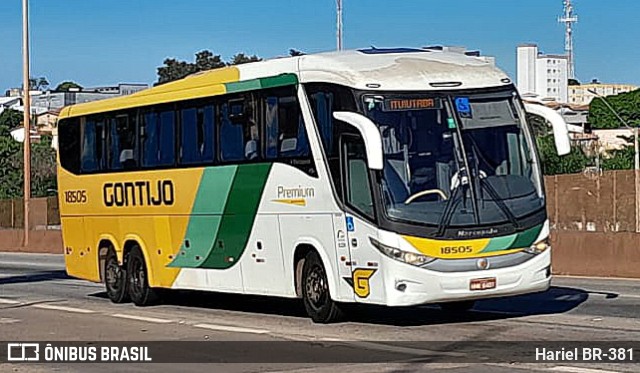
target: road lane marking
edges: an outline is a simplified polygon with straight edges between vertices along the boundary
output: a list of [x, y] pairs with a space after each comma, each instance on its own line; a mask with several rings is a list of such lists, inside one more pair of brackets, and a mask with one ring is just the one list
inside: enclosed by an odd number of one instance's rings
[[133, 320], [140, 321], [150, 322], [153, 323], [166, 324], [175, 322], [174, 320], [149, 317], [133, 315], [123, 314], [113, 314], [110, 316], [114, 317]]
[[194, 327], [201, 328], [218, 331], [236, 332], [241, 333], [264, 334], [270, 333], [270, 330], [259, 329], [255, 329], [239, 327], [223, 325], [205, 324], [195, 324]]
[[21, 320], [10, 318], [0, 317], [0, 324], [8, 324], [19, 323]]
[[549, 370], [558, 372], [573, 373], [618, 373], [617, 371], [613, 371], [596, 369], [584, 368], [580, 367], [566, 366], [554, 366], [556, 367], [549, 368]]
[[38, 304], [32, 305], [33, 308], [37, 308], [41, 309], [61, 311], [65, 312], [78, 313], [87, 314], [91, 313], [95, 313], [95, 311], [91, 310], [78, 308], [59, 305], [52, 304], [48, 304], [44, 303], [46, 304]]
[[10, 299], [0, 298], [0, 304], [17, 304], [21, 303], [21, 302], [14, 300]]

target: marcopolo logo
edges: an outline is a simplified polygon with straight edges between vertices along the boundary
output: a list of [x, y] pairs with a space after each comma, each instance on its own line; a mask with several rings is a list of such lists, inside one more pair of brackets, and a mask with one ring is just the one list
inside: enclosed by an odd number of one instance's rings
[[23, 362], [28, 361], [39, 361], [40, 357], [39, 350], [39, 343], [8, 343], [7, 350], [7, 361], [21, 361]]

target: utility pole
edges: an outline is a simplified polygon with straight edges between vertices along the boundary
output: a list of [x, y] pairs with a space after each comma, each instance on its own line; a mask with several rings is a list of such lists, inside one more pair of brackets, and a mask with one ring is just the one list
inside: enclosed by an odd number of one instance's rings
[[337, 25], [336, 23], [337, 31], [336, 35], [337, 37], [337, 50], [339, 51], [343, 50], [343, 32], [342, 11], [342, 0], [336, 0], [337, 10]]
[[574, 45], [573, 44], [573, 24], [578, 22], [578, 17], [574, 14], [572, 0], [564, 0], [563, 2], [564, 8], [563, 15], [558, 18], [558, 22], [565, 24], [565, 53], [568, 58], [568, 79], [575, 79]]
[[24, 133], [24, 140], [23, 144], [24, 154], [24, 195], [23, 199], [24, 203], [24, 233], [23, 246], [28, 246], [29, 242], [29, 205], [31, 193], [30, 177], [31, 165], [30, 132], [31, 123], [30, 118], [31, 111], [30, 104], [30, 89], [29, 54], [29, 27], [28, 4], [28, 0], [23, 0], [22, 4], [23, 16], [23, 101], [24, 115], [23, 119]]

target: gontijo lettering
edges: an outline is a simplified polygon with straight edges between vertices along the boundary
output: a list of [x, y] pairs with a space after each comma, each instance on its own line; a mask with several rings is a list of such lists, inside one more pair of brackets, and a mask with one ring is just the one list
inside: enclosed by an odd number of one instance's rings
[[103, 199], [104, 205], [108, 207], [149, 206], [159, 206], [163, 205], [170, 206], [174, 204], [175, 191], [172, 180], [159, 180], [155, 183], [148, 181], [137, 181], [127, 182], [105, 183], [103, 186]]

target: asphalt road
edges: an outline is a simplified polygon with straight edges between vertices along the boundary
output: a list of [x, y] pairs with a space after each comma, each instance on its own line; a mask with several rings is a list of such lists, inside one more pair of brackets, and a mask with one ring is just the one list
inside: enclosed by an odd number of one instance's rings
[[[196, 292], [172, 293], [164, 304], [140, 309], [130, 304], [113, 305], [106, 297], [102, 285], [69, 278], [65, 275], [62, 255], [0, 253], [0, 341], [182, 341], [181, 344], [167, 344], [159, 360], [175, 360], [176, 364], [133, 363], [123, 364], [0, 364], [0, 371], [19, 372], [68, 371], [74, 372], [153, 371], [202, 371], [202, 365], [179, 363], [204, 356], [212, 362], [206, 369], [222, 372], [284, 371], [289, 372], [407, 372], [420, 371], [463, 372], [568, 372], [583, 373], [640, 371], [640, 364], [583, 364], [567, 362], [521, 363], [516, 359], [510, 362], [476, 362], [469, 354], [469, 346], [478, 340], [508, 350], [511, 346], [530, 348], [518, 341], [537, 341], [541, 343], [563, 341], [571, 348], [571, 341], [613, 341], [640, 341], [640, 281], [575, 278], [555, 278], [551, 289], [545, 293], [479, 302], [473, 311], [463, 315], [446, 314], [434, 306], [394, 309], [378, 307], [350, 309], [350, 320], [332, 325], [315, 325], [306, 317], [300, 303], [295, 300]], [[438, 352], [443, 348], [452, 354], [443, 356]], [[201, 341], [196, 346], [183, 341]], [[198, 346], [208, 346], [209, 350], [200, 351]]]

